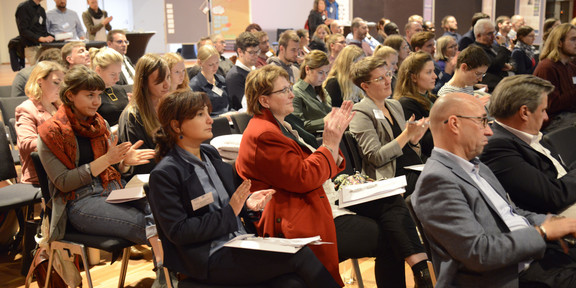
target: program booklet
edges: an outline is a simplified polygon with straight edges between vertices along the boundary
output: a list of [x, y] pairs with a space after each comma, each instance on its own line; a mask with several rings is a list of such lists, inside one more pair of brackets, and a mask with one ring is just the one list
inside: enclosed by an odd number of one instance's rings
[[321, 242], [320, 236], [317, 236], [305, 238], [295, 238], [291, 239], [271, 237], [259, 237], [252, 234], [246, 234], [235, 237], [223, 246], [229, 247], [247, 249], [259, 250], [294, 254], [303, 247], [309, 244], [313, 244], [317, 245], [322, 244], [330, 244], [325, 242]]

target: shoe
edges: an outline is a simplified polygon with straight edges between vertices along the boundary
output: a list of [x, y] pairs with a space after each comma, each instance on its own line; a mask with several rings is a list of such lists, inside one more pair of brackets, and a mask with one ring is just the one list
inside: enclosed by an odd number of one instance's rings
[[144, 258], [144, 253], [136, 248], [135, 246], [131, 246], [130, 251], [130, 259], [133, 260], [139, 260]]
[[414, 273], [414, 278], [415, 288], [434, 288], [431, 278], [429, 268], [424, 268], [426, 269], [421, 270], [416, 273]]

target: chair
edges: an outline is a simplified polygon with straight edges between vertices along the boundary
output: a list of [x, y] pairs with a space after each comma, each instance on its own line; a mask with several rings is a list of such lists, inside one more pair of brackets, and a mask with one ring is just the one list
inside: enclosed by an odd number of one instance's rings
[[[11, 153], [15, 164], [17, 165], [21, 165], [21, 160], [20, 155], [18, 149], [14, 148], [17, 143], [17, 134], [13, 134], [15, 135], [10, 135], [10, 140], [9, 138], [10, 143]], [[8, 124], [9, 131], [6, 132], [11, 133], [11, 131], [15, 131], [13, 132], [16, 133], [15, 127], [16, 123], [15, 118], [10, 118]]]
[[[429, 259], [432, 259], [432, 257], [430, 245], [428, 239], [427, 239], [422, 225], [416, 214], [415, 214], [413, 206], [411, 200], [411, 195], [410, 195], [405, 198], [406, 205], [416, 225], [416, 227], [419, 233], [421, 241], [422, 242], [424, 246]], [[435, 272], [431, 261], [429, 260], [428, 262], [428, 266], [432, 280], [432, 284], [436, 285], [436, 276], [437, 276]]]
[[9, 85], [5, 86], [0, 86], [0, 98], [11, 97], [11, 86]]
[[182, 44], [181, 56], [185, 59], [195, 59], [197, 58], [195, 44]]
[[343, 137], [343, 139], [351, 157], [352, 163], [353, 168], [357, 171], [362, 171], [362, 158], [363, 158], [359, 147], [357, 142], [353, 135], [350, 131], [345, 131]]
[[253, 116], [247, 113], [243, 112], [241, 113], [237, 113], [232, 115], [232, 121], [235, 129], [237, 133], [242, 134], [246, 128], [249, 122], [252, 117]]
[[214, 120], [214, 121], [212, 125], [212, 129], [213, 137], [204, 141], [205, 144], [209, 144], [212, 139], [219, 136], [233, 134], [228, 119], [225, 117], [217, 117], [212, 119]]
[[[89, 288], [93, 288], [87, 256], [87, 247], [108, 251], [112, 254], [112, 264], [122, 251], [122, 259], [118, 287], [123, 287], [125, 281], [130, 253], [130, 248], [134, 243], [125, 239], [114, 237], [86, 234], [75, 230], [69, 223], [66, 228], [66, 232], [63, 239], [50, 242], [49, 262], [46, 283], [49, 283], [54, 256], [56, 250], [60, 250], [65, 255], [79, 255], [83, 263]], [[32, 152], [31, 155], [37, 173], [41, 188], [43, 200], [47, 203], [50, 201], [51, 195], [49, 191], [48, 181], [48, 177], [37, 152]], [[43, 212], [50, 215], [51, 211], [47, 210]]]
[[0, 97], [0, 110], [2, 113], [2, 120], [10, 129], [10, 133], [12, 140], [13, 144], [16, 144], [16, 132], [14, 127], [10, 127], [9, 123], [11, 118], [15, 118], [15, 111], [16, 107], [29, 98], [26, 96], [19, 97], [12, 97], [4, 98]]
[[565, 166], [569, 168], [576, 164], [576, 149], [574, 149], [574, 141], [576, 141], [576, 126], [572, 125], [572, 126], [562, 128], [548, 133], [543, 136], [543, 141], [553, 147], [561, 158]]

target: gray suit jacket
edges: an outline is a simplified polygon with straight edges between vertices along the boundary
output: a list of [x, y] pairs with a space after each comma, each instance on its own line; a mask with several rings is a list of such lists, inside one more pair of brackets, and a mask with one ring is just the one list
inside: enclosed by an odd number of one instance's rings
[[[375, 103], [368, 97], [364, 97], [360, 102], [355, 104], [353, 109], [356, 113], [350, 124], [350, 131], [354, 136], [358, 143], [363, 159], [362, 164], [363, 173], [374, 179], [387, 178], [391, 178], [395, 176], [396, 170], [396, 163], [395, 159], [403, 154], [402, 149], [398, 143], [394, 138], [392, 128], [386, 119], [377, 119], [374, 113], [374, 109], [378, 109]], [[386, 106], [394, 120], [398, 122], [400, 128], [404, 129], [406, 124], [404, 115], [401, 104], [397, 100], [391, 99], [386, 99]], [[413, 148], [419, 155], [421, 150], [418, 148]]]
[[[438, 277], [437, 287], [518, 287], [518, 263], [531, 259], [543, 258], [547, 245], [535, 228], [521, 229], [511, 232], [492, 203], [462, 168], [450, 158], [434, 150], [419, 178], [412, 200], [414, 209], [424, 228], [426, 236], [430, 243], [435, 271]], [[514, 208], [516, 213], [525, 217], [533, 225], [539, 225], [544, 221], [545, 215], [537, 214], [519, 209], [509, 201], [507, 195], [497, 179], [487, 166], [481, 163], [479, 168], [481, 176]]]

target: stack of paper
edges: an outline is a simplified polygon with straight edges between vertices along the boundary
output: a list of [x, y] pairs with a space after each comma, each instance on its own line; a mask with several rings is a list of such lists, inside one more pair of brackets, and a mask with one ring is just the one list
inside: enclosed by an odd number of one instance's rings
[[270, 237], [258, 237], [251, 234], [239, 235], [223, 245], [229, 247], [277, 252], [294, 254], [303, 247], [309, 244], [327, 244], [322, 242], [320, 236], [316, 236], [307, 238], [295, 238], [291, 239]]
[[359, 204], [370, 201], [404, 193], [405, 189], [404, 188], [407, 184], [405, 175], [394, 178], [361, 184], [344, 186], [339, 192], [339, 207], [342, 208]]

